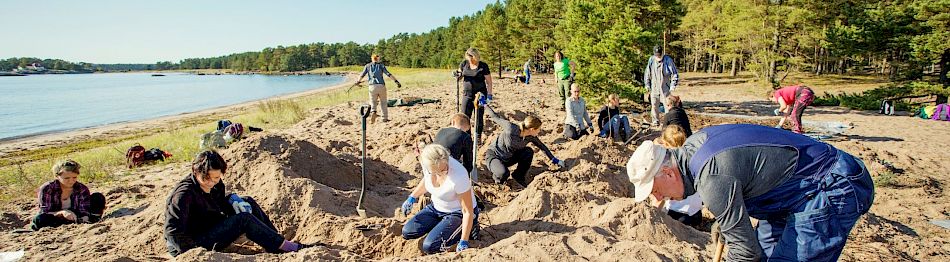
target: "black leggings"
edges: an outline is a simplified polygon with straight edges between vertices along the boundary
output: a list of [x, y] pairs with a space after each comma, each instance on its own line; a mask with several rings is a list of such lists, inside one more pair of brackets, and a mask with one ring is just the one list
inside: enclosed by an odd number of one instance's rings
[[[515, 151], [512, 157], [506, 160], [496, 158], [494, 152], [490, 150], [486, 153], [486, 164], [493, 176], [494, 180], [497, 184], [502, 184], [511, 176], [514, 180], [524, 187], [527, 187], [526, 175], [531, 166], [533, 159], [534, 152], [530, 147], [525, 147], [516, 151]], [[516, 164], [518, 164], [513, 173], [509, 172], [508, 167]]]
[[[483, 96], [487, 96], [487, 89], [485, 83], [474, 83], [463, 81], [462, 84], [462, 93], [460, 111], [471, 119], [476, 106], [477, 106], [475, 99], [476, 93], [482, 93]], [[484, 126], [484, 110], [481, 108], [475, 118], [475, 127], [478, 132], [475, 134], [476, 140], [480, 141], [480, 137]]]
[[[31, 228], [32, 230], [36, 231], [44, 227], [56, 227], [67, 224], [76, 223], [78, 222], [72, 221], [56, 216], [51, 213], [42, 213], [37, 215], [32, 219]], [[89, 213], [88, 219], [89, 223], [95, 223], [101, 220], [101, 217], [105, 207], [105, 197], [100, 193], [94, 193], [90, 195], [90, 207], [88, 211]]]
[[698, 212], [693, 215], [689, 215], [670, 210], [667, 212], [669, 216], [678, 221], [686, 225], [691, 226], [696, 226], [700, 225], [702, 221], [702, 217], [701, 212]]
[[586, 129], [578, 131], [574, 126], [569, 125], [565, 124], [564, 129], [564, 137], [568, 139], [574, 140], [578, 140], [579, 139], [583, 136], [588, 135], [589, 133]]

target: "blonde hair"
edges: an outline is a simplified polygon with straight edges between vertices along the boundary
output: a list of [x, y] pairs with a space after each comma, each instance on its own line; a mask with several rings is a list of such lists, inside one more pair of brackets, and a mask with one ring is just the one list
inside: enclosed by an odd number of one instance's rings
[[451, 156], [449, 151], [441, 145], [437, 144], [429, 144], [424, 147], [420, 153], [419, 160], [423, 167], [431, 172], [433, 167], [440, 163], [448, 164], [448, 160]]
[[373, 54], [372, 56], [372, 60], [375, 61], [379, 60], [380, 59], [380, 55], [378, 54]]
[[69, 159], [58, 163], [53, 166], [52, 171], [56, 176], [62, 175], [63, 172], [70, 172], [78, 174], [80, 173], [81, 165], [77, 162]]
[[452, 115], [450, 120], [450, 124], [453, 125], [458, 125], [462, 127], [466, 127], [470, 128], [471, 124], [470, 122], [470, 118], [466, 115], [461, 113], [457, 113], [453, 115]]
[[533, 116], [529, 115], [522, 121], [520, 127], [522, 131], [529, 129], [540, 129], [542, 122], [537, 118]]
[[669, 125], [665, 127], [660, 137], [659, 137], [654, 141], [664, 147], [669, 148], [675, 148], [680, 147], [684, 144], [686, 139], [686, 135], [685, 131], [681, 126], [677, 125]]
[[468, 56], [471, 56], [475, 58], [476, 60], [481, 61], [479, 53], [477, 49], [475, 48], [470, 48], [464, 53]]
[[615, 93], [612, 93], [608, 95], [608, 100], [619, 100], [619, 95]]

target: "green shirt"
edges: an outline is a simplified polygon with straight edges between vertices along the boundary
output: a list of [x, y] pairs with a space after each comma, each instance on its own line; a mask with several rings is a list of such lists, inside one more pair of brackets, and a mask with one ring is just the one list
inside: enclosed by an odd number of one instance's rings
[[571, 73], [570, 64], [570, 60], [566, 58], [563, 58], [562, 60], [554, 63], [554, 70], [557, 78], [563, 80], [568, 79]]

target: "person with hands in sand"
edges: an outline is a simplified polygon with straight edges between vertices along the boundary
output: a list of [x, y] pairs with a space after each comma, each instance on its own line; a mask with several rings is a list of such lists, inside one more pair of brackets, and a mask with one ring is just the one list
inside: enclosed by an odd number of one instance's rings
[[55, 179], [42, 185], [37, 192], [38, 204], [40, 211], [33, 219], [30, 226], [32, 230], [36, 231], [44, 227], [57, 227], [61, 225], [75, 223], [94, 223], [101, 220], [105, 207], [105, 197], [100, 193], [91, 193], [84, 184], [77, 181], [80, 173], [81, 165], [73, 160], [67, 160], [56, 164], [51, 171], [56, 175]]
[[[527, 187], [527, 179], [526, 175], [530, 168], [533, 159], [534, 151], [526, 145], [530, 142], [543, 151], [550, 160], [561, 168], [565, 166], [564, 162], [553, 155], [546, 145], [539, 140], [538, 136], [541, 129], [541, 121], [536, 117], [529, 115], [518, 125], [514, 124], [497, 114], [490, 106], [483, 104], [485, 110], [493, 121], [500, 127], [501, 132], [493, 143], [489, 146], [485, 156], [485, 164], [492, 174], [495, 183], [500, 184], [505, 183], [510, 176], [523, 187]], [[507, 168], [513, 165], [517, 165], [513, 173]]]
[[770, 100], [779, 104], [779, 108], [774, 111], [775, 116], [783, 116], [775, 128], [782, 128], [786, 119], [791, 120], [793, 127], [792, 131], [800, 134], [803, 132], [801, 120], [803, 112], [815, 99], [814, 91], [809, 87], [800, 84], [786, 87], [775, 90], [769, 92], [769, 96]]
[[402, 234], [404, 239], [415, 239], [425, 236], [422, 246], [423, 251], [427, 254], [432, 254], [449, 251], [452, 245], [457, 245], [455, 250], [459, 252], [469, 248], [469, 241], [476, 238], [479, 230], [477, 224], [479, 211], [477, 207], [472, 184], [467, 171], [460, 162], [456, 160], [446, 148], [437, 144], [428, 144], [421, 150], [419, 158], [423, 172], [422, 180], [413, 190], [401, 208], [404, 215], [408, 216], [413, 205], [426, 193], [431, 193], [431, 203], [424, 207], [403, 225]]
[[193, 248], [200, 247], [210, 250], [221, 250], [229, 246], [242, 235], [272, 253], [291, 252], [309, 247], [309, 245], [288, 241], [283, 237], [257, 203], [251, 197], [240, 197], [235, 194], [226, 195], [225, 186], [222, 179], [227, 170], [227, 163], [216, 151], [205, 151], [198, 154], [192, 165], [192, 172], [175, 185], [167, 201], [165, 217], [164, 235], [169, 253], [173, 256], [177, 256]]
[[585, 100], [580, 95], [579, 85], [575, 83], [570, 86], [570, 96], [565, 100], [566, 114], [565, 113], [564, 137], [573, 140], [577, 140], [584, 136], [593, 132], [593, 125], [587, 109]]
[[[868, 171], [859, 159], [830, 145], [799, 134], [763, 126], [746, 124], [729, 124], [704, 128], [686, 139], [682, 147], [672, 150], [661, 147], [650, 141], [643, 142], [635, 151], [627, 164], [627, 174], [635, 189], [635, 200], [639, 202], [648, 198], [682, 200], [686, 196], [698, 194], [721, 227], [728, 251], [728, 261], [753, 261], [766, 260], [789, 261], [834, 261], [840, 256], [852, 227], [861, 215], [868, 212], [874, 197], [874, 186]], [[750, 217], [758, 219], [757, 229], [752, 227]]]

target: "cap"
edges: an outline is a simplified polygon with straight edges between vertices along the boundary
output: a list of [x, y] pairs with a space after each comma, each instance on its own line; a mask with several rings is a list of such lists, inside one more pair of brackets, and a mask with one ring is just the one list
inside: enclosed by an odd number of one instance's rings
[[653, 186], [654, 178], [660, 169], [663, 162], [666, 156], [666, 149], [648, 140], [640, 144], [626, 164], [628, 179], [635, 187], [634, 201], [639, 202], [646, 200], [653, 190]]

